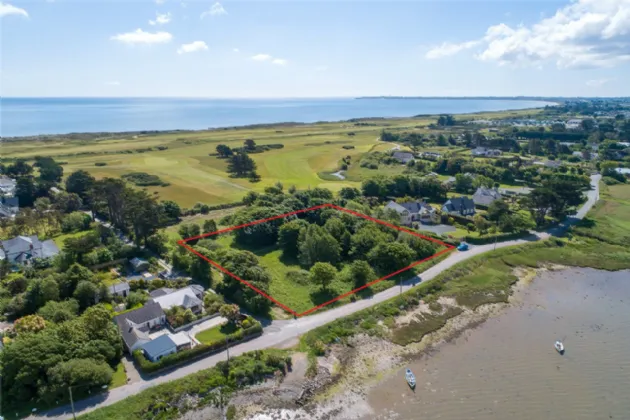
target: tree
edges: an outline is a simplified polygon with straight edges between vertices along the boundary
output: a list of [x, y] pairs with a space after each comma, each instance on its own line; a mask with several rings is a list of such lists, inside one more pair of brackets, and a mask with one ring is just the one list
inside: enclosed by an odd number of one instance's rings
[[12, 277], [14, 278], [7, 279], [4, 285], [11, 295], [16, 295], [25, 292], [27, 288], [28, 284], [27, 280], [24, 276]]
[[500, 229], [505, 232], [518, 232], [527, 231], [535, 228], [536, 224], [531, 215], [531, 214], [526, 211], [521, 210], [512, 214], [505, 214], [500, 217], [499, 222]]
[[232, 149], [228, 146], [224, 144], [220, 144], [216, 146], [216, 151], [220, 158], [226, 158], [233, 155], [233, 153]]
[[84, 310], [96, 303], [99, 295], [98, 289], [96, 285], [90, 281], [81, 281], [77, 286], [74, 292], [73, 296], [78, 302], [81, 309]]
[[[162, 231], [158, 231], [152, 235], [147, 238], [145, 244], [146, 248], [161, 256], [165, 256], [168, 251], [168, 243], [169, 239], [166, 233]], [[98, 261], [101, 262], [107, 262], [105, 261]]]
[[139, 191], [131, 189], [126, 189], [125, 194], [125, 202], [124, 221], [126, 225], [130, 225], [134, 233], [133, 238], [135, 243], [138, 247], [143, 243], [147, 243], [147, 238], [155, 233], [161, 225], [163, 218], [162, 207], [158, 204], [156, 199], [145, 191]]
[[540, 140], [533, 138], [535, 139], [530, 139], [529, 144], [529, 153], [533, 155], [538, 155], [542, 154], [542, 148]]
[[472, 190], [473, 186], [473, 179], [469, 176], [461, 173], [457, 173], [455, 177], [456, 178], [454, 186], [455, 190], [460, 193], [468, 193]]
[[487, 188], [492, 188], [494, 184], [494, 180], [493, 179], [483, 175], [478, 175], [473, 179], [472, 184], [474, 188], [484, 187]]
[[199, 236], [201, 231], [200, 226], [194, 223], [189, 223], [191, 224], [181, 224], [178, 230], [179, 235], [184, 239], [190, 238], [192, 237]]
[[492, 202], [489, 206], [487, 212], [487, 218], [491, 221], [498, 222], [501, 217], [509, 213], [509, 205], [504, 201], [499, 199]]
[[324, 229], [316, 225], [310, 225], [300, 233], [299, 246], [299, 258], [301, 263], [307, 266], [311, 266], [317, 262], [325, 262], [335, 264], [340, 260], [341, 247], [336, 239]]
[[96, 179], [85, 170], [79, 170], [69, 175], [65, 183], [67, 192], [76, 194], [83, 199], [88, 198], [90, 192], [93, 187]]
[[440, 134], [437, 139], [437, 143], [436, 141], [437, 146], [447, 146], [448, 144], [446, 137], [442, 134]]
[[41, 317], [48, 321], [59, 324], [76, 318], [79, 310], [79, 306], [77, 301], [73, 299], [69, 299], [61, 302], [55, 301], [49, 301], [42, 307], [37, 312]]
[[82, 231], [89, 229], [92, 219], [88, 214], [81, 212], [74, 212], [63, 217], [61, 225], [62, 231], [65, 233], [77, 232]]
[[350, 187], [343, 187], [339, 192], [339, 197], [346, 200], [353, 200], [357, 198], [358, 197], [360, 197], [361, 193], [358, 189]]
[[[203, 224], [203, 233], [212, 233], [217, 231], [218, 229], [216, 222], [212, 219], [208, 219], [210, 220], [205, 220]], [[217, 235], [211, 235], [207, 237], [210, 239], [217, 239]]]
[[171, 220], [178, 220], [181, 215], [181, 209], [179, 205], [175, 202], [170, 200], [166, 200], [161, 202], [162, 211], [165, 216], [166, 217]]
[[211, 314], [218, 313], [222, 305], [225, 303], [222, 297], [216, 293], [209, 292], [205, 294], [203, 301], [206, 313]]
[[351, 238], [351, 249], [350, 254], [356, 258], [365, 258], [369, 251], [380, 243], [392, 241], [393, 237], [382, 231], [376, 226], [371, 223], [360, 228], [356, 232]]
[[491, 226], [490, 224], [484, 217], [479, 214], [478, 214], [473, 217], [473, 221], [476, 229], [480, 234], [481, 235], [485, 235], [490, 227]]
[[347, 231], [346, 227], [340, 218], [336, 217], [331, 217], [333, 218], [328, 219], [324, 225], [324, 229], [326, 229], [336, 240], [340, 242], [342, 238]]
[[595, 122], [593, 119], [589, 118], [585, 119], [584, 118], [581, 122], [581, 128], [585, 131], [590, 131], [594, 129], [595, 127]]
[[317, 262], [311, 267], [310, 272], [310, 280], [314, 283], [319, 285], [322, 289], [326, 290], [335, 278], [337, 274], [336, 268], [330, 264], [325, 262]]
[[87, 281], [90, 282], [95, 280], [94, 273], [87, 268], [75, 262], [58, 280], [60, 291], [60, 296], [64, 298], [72, 296], [79, 282]]
[[451, 126], [455, 125], [455, 119], [454, 121], [453, 115], [440, 115], [437, 121], [437, 125], [440, 126]]
[[46, 157], [36, 156], [34, 166], [39, 168], [39, 177], [41, 180], [53, 183], [58, 183], [62, 180], [63, 174], [63, 167], [56, 162], [52, 157]]
[[77, 385], [81, 385], [81, 392], [85, 393], [87, 389], [92, 388], [96, 389], [108, 385], [112, 381], [113, 371], [106, 362], [88, 358], [84, 359], [73, 359], [60, 363], [48, 370], [48, 376], [50, 384], [47, 393], [47, 400], [51, 402], [66, 397], [69, 386]]
[[376, 276], [370, 265], [364, 260], [354, 260], [348, 270], [349, 277], [353, 282], [356, 287], [360, 287], [373, 280], [376, 279]]
[[31, 281], [24, 295], [25, 309], [28, 314], [32, 314], [47, 303], [49, 301], [59, 300], [60, 294], [58, 283], [51, 276], [44, 279], [35, 279]]
[[82, 199], [78, 194], [74, 193], [69, 193], [62, 191], [54, 195], [54, 203], [53, 207], [57, 210], [62, 213], [71, 213], [77, 211], [82, 207], [83, 203]]
[[424, 259], [434, 254], [436, 250], [432, 242], [427, 240], [405, 232], [400, 232], [397, 239], [399, 242], [406, 243], [415, 253], [415, 259], [417, 260]]
[[414, 259], [415, 253], [407, 244], [399, 242], [392, 242], [388, 243], [380, 243], [367, 254], [368, 261], [373, 265], [382, 271], [390, 273], [408, 266]]
[[278, 235], [278, 243], [285, 257], [296, 257], [298, 253], [298, 243], [300, 235], [300, 231], [304, 228], [306, 223], [303, 221], [297, 220], [293, 220], [284, 224], [279, 228]]
[[23, 207], [28, 207], [32, 206], [36, 198], [37, 190], [32, 176], [22, 176], [17, 179], [16, 184], [15, 196], [18, 198], [20, 206]]
[[219, 311], [220, 315], [225, 318], [231, 323], [236, 325], [239, 319], [240, 315], [240, 311], [238, 305], [232, 304], [225, 304], [220, 306]]
[[138, 291], [134, 291], [136, 292], [130, 292], [127, 297], [126, 302], [126, 309], [131, 309], [145, 304], [147, 300], [148, 299], [146, 294]]
[[44, 319], [40, 316], [36, 315], [27, 315], [27, 316], [17, 319], [14, 324], [14, 328], [17, 334], [30, 333], [34, 333], [38, 332], [42, 330], [46, 327], [46, 323]]
[[256, 164], [250, 156], [249, 158], [248, 153], [240, 152], [230, 157], [228, 163], [227, 172], [237, 177], [249, 176], [255, 172], [257, 167]]
[[246, 139], [244, 142], [244, 146], [246, 150], [252, 151], [256, 149], [256, 144], [254, 140], [252, 139]]

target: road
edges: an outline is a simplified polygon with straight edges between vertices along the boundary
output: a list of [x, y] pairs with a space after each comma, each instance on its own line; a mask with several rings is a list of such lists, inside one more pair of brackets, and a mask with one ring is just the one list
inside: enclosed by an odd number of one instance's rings
[[[368, 299], [361, 300], [309, 316], [291, 320], [275, 320], [266, 327], [261, 337], [230, 348], [230, 356], [236, 356], [245, 352], [277, 346], [294, 339], [309, 331], [333, 321], [390, 299], [418, 284], [419, 276], [405, 281], [402, 286], [396, 286], [379, 293]], [[591, 180], [592, 190], [587, 193], [587, 201], [574, 216], [569, 216], [561, 226], [553, 228], [548, 231], [533, 233], [531, 238], [514, 240], [472, 247], [466, 252], [452, 251], [447, 258], [421, 274], [421, 281], [431, 280], [439, 274], [455, 265], [472, 257], [500, 248], [528, 243], [534, 240], [544, 239], [561, 232], [584, 217], [599, 198], [599, 175], [592, 175]], [[153, 386], [187, 376], [213, 366], [218, 362], [226, 359], [226, 354], [222, 352], [205, 358], [161, 375], [116, 388], [105, 394], [95, 396], [75, 403], [75, 409], [78, 414], [83, 414], [98, 408], [110, 405]], [[71, 418], [70, 406], [52, 410], [45, 414], [28, 417], [32, 419], [52, 419], [59, 420]]]

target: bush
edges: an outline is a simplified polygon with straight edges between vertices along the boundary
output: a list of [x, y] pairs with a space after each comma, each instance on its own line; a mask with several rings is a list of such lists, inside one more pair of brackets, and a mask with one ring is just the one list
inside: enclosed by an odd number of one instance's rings
[[310, 283], [309, 278], [310, 275], [308, 271], [304, 270], [290, 270], [285, 274], [286, 279], [294, 283], [302, 285], [307, 285]]
[[519, 238], [524, 236], [528, 234], [527, 230], [522, 232], [504, 233], [495, 235], [491, 235], [480, 237], [465, 237], [464, 240], [469, 243], [478, 245], [492, 243], [496, 241], [498, 242], [510, 240]]
[[345, 149], [349, 150], [351, 149], [355, 149], [355, 146], [351, 145], [343, 145], [342, 148]]
[[602, 181], [607, 185], [618, 185], [623, 183], [616, 179], [611, 177], [606, 176], [602, 178]]
[[131, 173], [122, 175], [121, 177], [126, 180], [133, 183], [137, 186], [166, 186], [170, 185], [170, 184], [161, 180], [157, 175], [153, 175], [143, 172], [133, 172]]
[[105, 162], [95, 162], [95, 166], [101, 167], [103, 166], [107, 166], [107, 163]]
[[92, 220], [88, 214], [81, 212], [73, 212], [63, 217], [62, 222], [62, 232], [66, 233], [82, 231], [88, 229]]

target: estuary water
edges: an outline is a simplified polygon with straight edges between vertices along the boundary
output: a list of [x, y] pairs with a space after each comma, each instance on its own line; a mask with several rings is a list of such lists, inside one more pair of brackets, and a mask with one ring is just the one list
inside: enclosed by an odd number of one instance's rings
[[[418, 385], [414, 393], [407, 387], [402, 370], [384, 380], [368, 394], [368, 401], [374, 412], [369, 419], [512, 420], [601, 420], [630, 419], [630, 271], [610, 272], [587, 269], [569, 269], [544, 273], [536, 278], [531, 285], [516, 294], [516, 303], [474, 330], [470, 330], [452, 342], [441, 346], [438, 351], [409, 364], [416, 376]], [[563, 357], [552, 347], [556, 339], [563, 339], [566, 351]]]
[[361, 99], [346, 98], [324, 99], [214, 99], [142, 98], [3, 98], [0, 102], [0, 135], [4, 137], [91, 132], [113, 132], [155, 130], [197, 130], [211, 128], [286, 122], [298, 122], [309, 123], [321, 121], [335, 121], [367, 117], [410, 117], [415, 115], [447, 113], [452, 114], [488, 111], [513, 110], [540, 107], [554, 104], [541, 101], [494, 99]]

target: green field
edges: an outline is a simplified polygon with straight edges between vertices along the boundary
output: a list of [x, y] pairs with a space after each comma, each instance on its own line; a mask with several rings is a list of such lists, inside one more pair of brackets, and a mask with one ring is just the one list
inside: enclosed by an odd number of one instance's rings
[[226, 323], [215, 327], [204, 330], [195, 335], [195, 338], [199, 341], [204, 344], [209, 344], [223, 339], [229, 335], [235, 333], [241, 329], [236, 327], [230, 323]]
[[630, 185], [626, 184], [610, 186], [600, 183], [600, 200], [587, 216], [575, 230], [579, 234], [599, 239], [608, 242], [620, 245], [630, 245]]
[[[204, 131], [156, 134], [132, 136], [112, 135], [103, 139], [81, 140], [65, 140], [63, 136], [56, 136], [51, 139], [4, 142], [3, 147], [3, 158], [32, 158], [38, 155], [52, 156], [64, 163], [65, 175], [83, 168], [98, 178], [116, 177], [133, 172], [143, 172], [157, 176], [170, 186], [146, 187], [148, 191], [157, 193], [158, 198], [172, 200], [187, 208], [201, 201], [211, 205], [238, 201], [250, 190], [259, 191], [279, 181], [286, 186], [294, 185], [300, 189], [323, 187], [336, 191], [345, 186], [358, 186], [363, 178], [382, 171], [351, 167], [348, 179], [342, 180], [326, 175], [337, 170], [341, 158], [350, 155], [353, 162], [358, 162], [361, 154], [377, 150], [382, 152], [394, 146], [377, 142], [381, 129], [414, 131], [426, 134], [439, 134], [438, 130], [430, 130], [426, 127], [435, 121], [435, 117], [418, 118], [365, 120], [372, 125], [364, 126], [346, 122], [288, 125], [279, 125], [274, 127], [223, 129]], [[262, 181], [252, 184], [246, 179], [230, 178], [226, 172], [226, 161], [210, 155], [219, 143], [233, 147], [242, 146], [244, 139], [252, 139], [259, 145], [281, 143], [285, 147], [251, 155], [257, 164]], [[480, 118], [500, 118], [512, 116], [537, 114], [537, 110], [473, 114]], [[394, 173], [405, 168], [401, 166], [387, 166], [385, 171]], [[343, 149], [343, 145], [352, 145], [355, 149]], [[106, 166], [94, 166], [97, 161]]]

